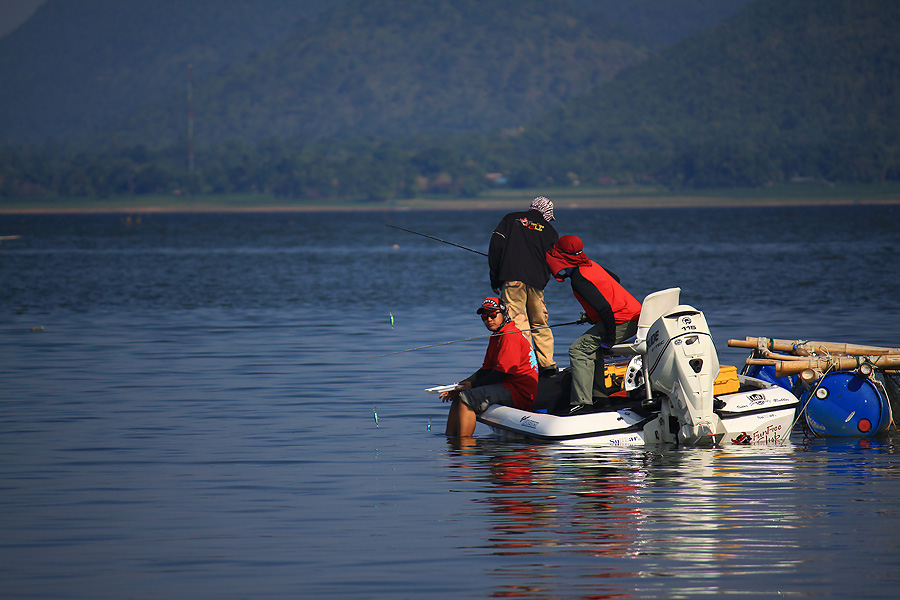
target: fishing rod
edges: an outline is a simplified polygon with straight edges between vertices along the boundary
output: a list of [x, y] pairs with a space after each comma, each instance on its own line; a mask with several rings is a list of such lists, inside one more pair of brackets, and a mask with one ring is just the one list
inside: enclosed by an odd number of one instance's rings
[[463, 249], [467, 250], [474, 253], [479, 254], [483, 256], [488, 256], [488, 254], [484, 252], [466, 247], [456, 243], [445, 240], [429, 235], [400, 227], [395, 225], [385, 224], [389, 227], [404, 231], [418, 235], [441, 242]]
[[[522, 332], [517, 329], [513, 331], [497, 333], [444, 342], [397, 351], [372, 357], [366, 360], [368, 360], [414, 351], [462, 342], [488, 338], [495, 335], [505, 335]], [[579, 319], [575, 321], [531, 328], [524, 331], [535, 331], [541, 329], [547, 329], [560, 326], [579, 324], [584, 324], [584, 320]]]

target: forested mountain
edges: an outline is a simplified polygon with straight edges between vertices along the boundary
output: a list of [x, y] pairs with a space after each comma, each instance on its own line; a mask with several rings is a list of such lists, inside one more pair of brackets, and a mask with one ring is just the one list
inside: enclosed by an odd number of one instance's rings
[[656, 49], [667, 46], [693, 34], [709, 28], [737, 13], [742, 6], [747, 4], [750, 0], [571, 0], [586, 13], [595, 13], [601, 15], [631, 40], [640, 45]]
[[198, 83], [195, 99], [198, 158], [196, 171], [188, 170], [184, 95], [128, 117], [126, 129], [109, 130], [92, 149], [58, 158], [0, 148], [0, 196], [54, 193], [64, 195], [265, 192], [300, 198], [367, 198], [375, 200], [432, 193], [475, 195], [487, 185], [486, 173], [501, 174], [514, 187], [655, 182], [674, 187], [757, 186], [798, 177], [857, 183], [900, 179], [900, 2], [886, 0], [757, 0], [743, 7], [735, 16], [672, 45], [650, 52], [632, 44], [633, 36], [603, 18], [573, 17], [580, 8], [527, 0], [341, 0], [314, 18], [297, 22], [283, 38], [244, 61]]
[[[623, 39], [602, 18], [574, 18], [574, 8], [565, 2], [547, 3], [541, 0], [346, 0], [321, 13], [315, 20], [298, 23], [283, 41], [252, 59], [196, 85], [195, 104], [199, 144], [233, 139], [254, 140], [269, 137], [314, 139], [359, 137], [373, 135], [392, 137], [493, 130], [516, 126], [609, 79], [622, 68], [645, 59], [646, 53]], [[170, 142], [184, 130], [185, 101], [181, 97], [139, 113], [113, 127], [117, 139], [155, 143]]]
[[661, 181], [697, 186], [750, 185], [796, 176], [812, 176], [840, 180], [898, 179], [900, 171], [900, 2], [880, 0], [757, 0], [732, 19], [668, 48], [644, 63], [622, 72], [613, 82], [554, 111], [527, 127], [524, 135], [488, 152], [529, 164], [539, 173], [577, 172], [582, 180], [595, 181], [601, 178], [631, 179], [648, 174]]
[[193, 64], [196, 75], [211, 74], [282, 39], [294, 22], [303, 17], [310, 17], [337, 0], [47, 0], [26, 23], [0, 41], [0, 142], [71, 138], [84, 135], [114, 117], [178, 93], [185, 97], [187, 64]]
[[[193, 64], [198, 141], [267, 136], [342, 136], [375, 132], [397, 137], [427, 131], [489, 130], [520, 123], [608, 78], [618, 68], [646, 56], [641, 47], [660, 47], [730, 16], [747, 0], [562, 0], [551, 2], [492, 0], [369, 0], [48, 0], [27, 23], [0, 41], [0, 143], [78, 139], [102, 127], [101, 144], [109, 136], [147, 144], [170, 142], [185, 134], [187, 64]], [[316, 15], [331, 7], [320, 21]]]

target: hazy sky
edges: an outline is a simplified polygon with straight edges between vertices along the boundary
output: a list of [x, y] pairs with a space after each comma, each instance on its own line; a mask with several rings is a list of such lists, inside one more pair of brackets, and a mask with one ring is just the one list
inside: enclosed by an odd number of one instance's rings
[[2, 37], [16, 28], [28, 18], [40, 4], [42, 4], [47, 0], [0, 0], [0, 37]]

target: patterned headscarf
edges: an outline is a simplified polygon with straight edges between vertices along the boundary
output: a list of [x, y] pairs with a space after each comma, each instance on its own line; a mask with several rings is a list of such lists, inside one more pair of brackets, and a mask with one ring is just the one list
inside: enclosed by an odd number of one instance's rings
[[530, 209], [539, 211], [548, 222], [554, 220], [553, 210], [554, 208], [551, 200], [542, 196], [534, 198], [531, 203]]

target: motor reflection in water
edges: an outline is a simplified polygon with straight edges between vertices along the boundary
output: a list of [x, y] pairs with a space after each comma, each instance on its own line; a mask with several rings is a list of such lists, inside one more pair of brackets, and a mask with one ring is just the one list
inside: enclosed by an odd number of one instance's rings
[[[793, 447], [708, 449], [589, 448], [500, 444], [482, 439], [451, 447], [455, 477], [478, 478], [485, 485], [475, 501], [485, 506], [482, 517], [486, 533], [481, 545], [466, 546], [467, 551], [484, 552], [492, 557], [484, 562], [491, 577], [499, 580], [492, 596], [539, 598], [575, 597], [596, 598], [659, 597], [767, 589], [763, 575], [794, 568], [796, 561], [782, 559], [792, 542], [790, 531], [800, 518], [791, 512], [791, 503], [760, 492], [790, 488]], [[771, 545], [777, 543], [779, 560], [772, 560]], [[755, 460], [760, 452], [766, 453], [766, 460]]]

